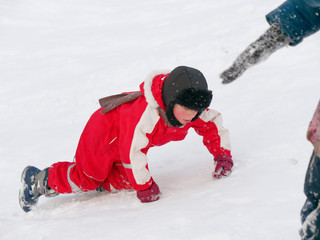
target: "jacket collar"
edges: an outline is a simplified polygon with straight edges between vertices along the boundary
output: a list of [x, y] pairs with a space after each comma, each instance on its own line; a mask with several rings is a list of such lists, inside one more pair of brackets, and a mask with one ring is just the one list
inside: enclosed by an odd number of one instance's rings
[[163, 72], [169, 72], [167, 71], [162, 71], [162, 73], [158, 73], [154, 72], [148, 75], [146, 79], [140, 86], [140, 90], [141, 92], [145, 97], [148, 104], [155, 108], [156, 108], [160, 107], [161, 109], [166, 110], [162, 97], [162, 90], [163, 84], [165, 80], [169, 74], [163, 74]]

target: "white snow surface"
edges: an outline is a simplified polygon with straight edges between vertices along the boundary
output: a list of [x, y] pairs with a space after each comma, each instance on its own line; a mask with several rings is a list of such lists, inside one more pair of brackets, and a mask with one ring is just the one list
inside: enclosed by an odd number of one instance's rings
[[[250, 69], [239, 79], [228, 85], [222, 85], [218, 75], [230, 65], [239, 53], [265, 31], [269, 26], [265, 20], [265, 14], [280, 5], [283, 1], [235, 0], [223, 1], [201, 0], [138, 0], [134, 1], [74, 0], [1, 0], [0, 9], [0, 172], [0, 239], [66, 239], [71, 240], [96, 239], [177, 239], [254, 240], [258, 239], [297, 240], [300, 223], [299, 213], [305, 199], [303, 192], [304, 178], [312, 147], [305, 137], [307, 128], [319, 99], [320, 34], [316, 34], [307, 38], [298, 46], [284, 48], [275, 53], [266, 61]], [[54, 198], [41, 198], [37, 207], [33, 212], [25, 213], [19, 208], [18, 197], [21, 172], [26, 165], [34, 165], [42, 169], [58, 161], [72, 161], [79, 137], [89, 117], [99, 107], [98, 98], [126, 91], [138, 90], [138, 86], [150, 72], [165, 69], [172, 69], [180, 64], [200, 69], [206, 77], [214, 95], [211, 107], [221, 112], [224, 120], [224, 126], [230, 130], [234, 164], [233, 172], [228, 178], [212, 180], [213, 160], [200, 139], [192, 129], [186, 140], [151, 149], [148, 155], [151, 174], [162, 190], [162, 198], [156, 202], [144, 204], [137, 199], [134, 191], [115, 193], [93, 193], [62, 195]]]

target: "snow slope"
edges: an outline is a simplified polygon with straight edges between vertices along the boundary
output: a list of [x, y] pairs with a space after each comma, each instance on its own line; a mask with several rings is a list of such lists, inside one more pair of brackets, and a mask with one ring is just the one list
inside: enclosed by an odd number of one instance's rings
[[[0, 214], [0, 239], [77, 239], [191, 239], [244, 240], [269, 239], [298, 240], [299, 212], [304, 201], [303, 188], [304, 174], [313, 148], [305, 139], [306, 130], [319, 98], [319, 45], [320, 35], [313, 35], [296, 47], [283, 49], [273, 55], [265, 62], [247, 71], [240, 79], [229, 85], [222, 85], [218, 74], [228, 67], [239, 53], [269, 27], [263, 16], [282, 3], [281, 1], [235, 0], [215, 2], [211, 0], [151, 0], [147, 1], [59, 0], [54, 1], [44, 0], [0, 0], [0, 193], [1, 197]], [[98, 99], [111, 94], [135, 90], [150, 72], [161, 69], [172, 69], [180, 64], [199, 68], [207, 78], [215, 96], [211, 106], [223, 113], [225, 127], [230, 130], [235, 165], [231, 177], [213, 181], [211, 174], [213, 167], [212, 157], [201, 143], [201, 139], [192, 130], [186, 140], [150, 150], [149, 157], [150, 169], [163, 194], [161, 200], [148, 204], [141, 204], [133, 192], [122, 192], [115, 194], [96, 193], [63, 195], [50, 199], [46, 198], [40, 199], [38, 208], [26, 215], [20, 208], [17, 200], [21, 170], [29, 164], [44, 168], [57, 161], [72, 161], [79, 137], [84, 126], [93, 111], [98, 108]]]

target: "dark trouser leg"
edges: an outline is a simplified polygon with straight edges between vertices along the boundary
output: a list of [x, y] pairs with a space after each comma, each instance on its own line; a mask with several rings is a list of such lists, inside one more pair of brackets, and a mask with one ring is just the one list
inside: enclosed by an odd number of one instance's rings
[[301, 231], [301, 235], [303, 240], [311, 239], [315, 240], [316, 239], [320, 240], [320, 206], [319, 202], [320, 196], [320, 158], [313, 153], [310, 160], [306, 175], [304, 187], [304, 191], [307, 199], [301, 211], [301, 220], [303, 225]]

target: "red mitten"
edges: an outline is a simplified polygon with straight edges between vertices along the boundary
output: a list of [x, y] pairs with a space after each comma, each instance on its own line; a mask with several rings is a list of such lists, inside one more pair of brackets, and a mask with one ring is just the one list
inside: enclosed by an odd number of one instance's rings
[[150, 188], [145, 190], [138, 190], [137, 192], [137, 196], [141, 201], [142, 203], [151, 202], [155, 201], [159, 199], [161, 194], [158, 185], [154, 182], [153, 182]]
[[232, 158], [229, 156], [221, 154], [222, 155], [219, 155], [214, 158], [215, 165], [215, 169], [213, 173], [212, 172], [213, 177], [218, 179], [224, 177], [225, 177], [231, 174], [231, 171], [233, 164]]

